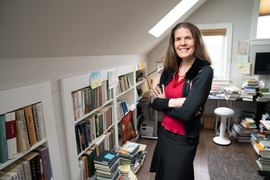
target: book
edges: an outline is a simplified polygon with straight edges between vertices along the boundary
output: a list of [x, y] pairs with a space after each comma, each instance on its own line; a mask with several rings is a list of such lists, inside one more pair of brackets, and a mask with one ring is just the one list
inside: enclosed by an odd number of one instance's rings
[[44, 123], [43, 116], [42, 103], [38, 103], [33, 105], [33, 114], [35, 127], [36, 133], [37, 141], [40, 141], [46, 137], [45, 134]]
[[49, 157], [48, 148], [46, 147], [40, 146], [38, 147], [34, 150], [34, 151], [38, 152], [42, 163], [43, 171], [44, 180], [51, 180], [51, 176], [50, 165]]
[[7, 147], [6, 130], [6, 124], [5, 115], [1, 115], [0, 118], [0, 163], [4, 163], [8, 161], [8, 151]]
[[77, 150], [77, 154], [80, 154], [82, 150], [82, 145], [80, 132], [78, 126], [78, 124], [76, 124], [75, 127], [75, 134], [76, 142]]
[[131, 155], [135, 153], [139, 148], [140, 145], [139, 144], [128, 141], [126, 143], [122, 145], [119, 149], [119, 153], [123, 155]]
[[119, 156], [119, 153], [117, 152], [112, 151], [104, 150], [99, 156], [94, 159], [94, 163], [97, 163], [106, 165], [110, 166], [110, 164], [114, 162]]
[[26, 121], [28, 133], [30, 145], [31, 146], [35, 145], [37, 142], [35, 128], [33, 116], [32, 109], [32, 105], [22, 108], [25, 112]]
[[82, 93], [80, 89], [78, 92], [77, 90], [78, 98], [78, 108], [79, 112], [78, 110], [79, 114], [78, 112], [79, 116], [78, 115], [79, 118], [83, 117], [84, 113], [83, 115], [83, 109], [82, 100], [83, 102], [82, 97]]
[[262, 147], [260, 143], [254, 143], [253, 148], [254, 146], [254, 148], [257, 153], [257, 154], [261, 155], [265, 155], [270, 156], [270, 151], [266, 150]]
[[84, 163], [84, 176], [87, 178], [85, 178], [86, 180], [89, 176], [88, 175], [88, 170], [87, 157], [85, 156], [80, 156], [79, 159], [80, 160]]
[[31, 149], [30, 148], [30, 145], [28, 133], [26, 121], [25, 116], [24, 110], [17, 110], [15, 113], [16, 117], [16, 121], [21, 121], [23, 126], [24, 138], [27, 150]]
[[73, 110], [75, 122], [79, 117], [78, 114], [79, 113], [78, 106], [78, 97], [77, 92], [72, 92], [72, 96], [73, 106]]
[[22, 121], [20, 121], [16, 120], [16, 138], [17, 148], [17, 152], [26, 152], [28, 150], [26, 146], [25, 138], [29, 138], [27, 137], [25, 137], [25, 135], [23, 127]]
[[19, 180], [23, 180], [25, 179], [24, 174], [23, 165], [19, 163], [13, 163], [11, 164], [4, 169], [6, 169], [12, 171], [17, 172], [17, 175]]
[[31, 172], [30, 163], [26, 160], [20, 159], [15, 162], [16, 163], [22, 164], [24, 173], [24, 176], [25, 180], [30, 180], [31, 178]]
[[32, 180], [40, 180], [41, 178], [40, 161], [39, 153], [37, 152], [32, 152], [34, 151], [30, 152], [21, 158], [22, 159], [28, 161], [30, 165], [31, 177]]
[[260, 120], [260, 122], [269, 132], [270, 130], [270, 120]]
[[120, 163], [120, 159], [118, 157], [114, 162], [109, 165], [107, 165], [96, 163], [94, 165], [95, 169], [103, 169], [101, 170], [112, 172], [117, 165], [118, 167]]
[[16, 157], [17, 155], [17, 150], [16, 133], [16, 127], [15, 112], [13, 112], [5, 114], [6, 126], [6, 133], [7, 143], [8, 155], [8, 159], [11, 159]]
[[92, 150], [88, 150], [81, 156], [85, 156], [87, 159], [88, 176], [88, 177], [92, 177], [95, 173], [94, 162], [94, 151]]
[[85, 173], [85, 169], [84, 162], [82, 160], [78, 160], [79, 169], [80, 173], [81, 180], [86, 180]]
[[259, 142], [262, 147], [266, 150], [270, 150], [270, 141], [264, 140], [262, 140]]

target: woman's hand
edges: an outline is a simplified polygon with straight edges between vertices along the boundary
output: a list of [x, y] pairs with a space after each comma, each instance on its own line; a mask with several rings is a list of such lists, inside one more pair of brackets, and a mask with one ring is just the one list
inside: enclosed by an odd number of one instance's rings
[[165, 93], [165, 89], [164, 91], [165, 88], [163, 84], [162, 85], [162, 92], [158, 86], [155, 87], [152, 93], [153, 96], [156, 97], [165, 99], [166, 98]]
[[195, 114], [197, 116], [201, 114], [201, 112], [199, 112], [203, 109], [199, 108], [198, 112]]

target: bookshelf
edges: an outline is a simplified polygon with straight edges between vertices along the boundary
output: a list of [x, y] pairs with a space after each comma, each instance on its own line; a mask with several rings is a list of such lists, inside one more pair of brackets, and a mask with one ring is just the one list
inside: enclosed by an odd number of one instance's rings
[[[89, 87], [89, 73], [70, 77], [64, 78], [60, 80], [61, 84], [61, 91], [63, 111], [65, 126], [69, 164], [71, 179], [80, 179], [80, 172], [78, 162], [78, 158], [88, 149], [96, 142], [100, 140], [100, 137], [98, 137], [82, 152], [78, 154], [76, 145], [75, 126], [78, 122], [83, 121], [87, 117], [95, 112], [104, 106], [109, 105], [113, 105], [113, 122], [109, 129], [113, 127], [115, 134], [115, 145], [114, 150], [117, 151], [120, 145], [118, 137], [118, 129], [121, 121], [118, 117], [117, 112], [117, 100], [125, 100], [129, 104], [136, 104], [136, 70], [138, 69], [138, 65], [130, 65], [117, 68], [118, 77], [124, 76], [128, 77], [131, 84], [129, 88], [122, 92], [118, 92], [118, 87], [113, 87], [113, 99], [106, 102], [100, 107], [97, 108], [79, 118], [75, 121], [74, 117], [72, 93], [73, 92]], [[109, 70], [104, 70], [100, 71], [101, 76], [103, 82], [108, 80], [107, 74]], [[133, 121], [136, 122], [136, 107], [133, 113]], [[147, 63], [143, 63], [145, 68]]]
[[0, 170], [8, 166], [39, 146], [44, 145], [49, 148], [50, 167], [52, 179], [59, 180], [63, 179], [63, 174], [62, 167], [60, 159], [59, 144], [57, 138], [56, 124], [55, 123], [53, 106], [51, 93], [51, 89], [50, 82], [43, 82], [36, 84], [30, 85], [9, 89], [0, 91], [0, 100], [1, 98], [0, 107], [0, 113], [1, 115], [36, 103], [41, 102], [42, 106], [44, 122], [46, 137], [34, 145], [27, 151], [23, 153], [18, 153], [16, 157], [4, 163], [0, 163]]

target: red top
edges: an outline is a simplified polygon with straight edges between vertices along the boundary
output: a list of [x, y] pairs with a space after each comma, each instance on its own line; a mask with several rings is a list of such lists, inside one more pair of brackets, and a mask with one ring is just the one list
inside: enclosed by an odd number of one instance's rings
[[[165, 92], [166, 98], [181, 98], [183, 97], [182, 93], [182, 89], [185, 81], [184, 80], [185, 78], [183, 77], [178, 83], [178, 77], [180, 77], [176, 75], [175, 79], [172, 80], [165, 88]], [[165, 114], [163, 114], [163, 119], [162, 124], [164, 128], [177, 134], [185, 135], [185, 132], [182, 120], [176, 119], [170, 117]]]

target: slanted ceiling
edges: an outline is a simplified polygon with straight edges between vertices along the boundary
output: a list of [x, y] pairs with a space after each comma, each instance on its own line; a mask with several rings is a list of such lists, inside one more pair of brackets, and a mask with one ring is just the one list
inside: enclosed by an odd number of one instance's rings
[[[146, 54], [151, 50], [169, 34], [169, 29], [161, 36], [158, 39], [147, 32], [176, 5], [181, 1], [179, 0], [98, 0], [76, 1], [52, 1], [54, 0], [38, 1], [34, 0], [22, 1], [9, 0], [7, 1], [0, 1], [0, 58], [50, 57], [83, 56], [108, 55], [119, 55]], [[185, 18], [207, 0], [200, 0], [194, 8], [182, 18]]]

